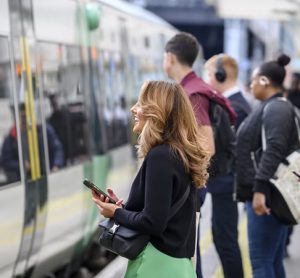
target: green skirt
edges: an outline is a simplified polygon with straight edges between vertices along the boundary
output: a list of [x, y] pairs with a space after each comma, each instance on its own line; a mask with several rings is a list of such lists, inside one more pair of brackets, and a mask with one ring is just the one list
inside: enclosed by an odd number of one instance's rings
[[185, 258], [175, 258], [167, 255], [157, 250], [150, 242], [140, 255], [134, 260], [129, 260], [126, 273], [124, 278], [195, 278], [196, 274], [191, 259]]

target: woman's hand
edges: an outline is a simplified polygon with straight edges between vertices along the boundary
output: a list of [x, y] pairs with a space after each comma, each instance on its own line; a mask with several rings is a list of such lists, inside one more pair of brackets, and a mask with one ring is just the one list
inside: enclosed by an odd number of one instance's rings
[[[122, 204], [123, 200], [118, 200], [120, 199], [116, 198], [116, 204], [113, 204], [109, 203], [109, 199], [104, 197], [103, 195], [99, 196], [99, 195], [92, 191], [93, 198], [92, 198], [93, 200], [96, 204], [100, 212], [100, 214], [107, 218], [113, 218], [115, 213], [116, 209], [121, 208], [122, 208]], [[111, 194], [109, 193], [111, 197], [115, 200]], [[116, 197], [115, 194], [114, 196]]]
[[252, 206], [253, 206], [254, 211], [256, 214], [256, 215], [260, 216], [265, 214], [269, 215], [270, 213], [270, 207], [269, 209], [266, 205], [266, 198], [265, 194], [259, 192], [255, 192], [253, 196]]
[[115, 194], [112, 189], [108, 188], [107, 191], [110, 197], [117, 203], [119, 200], [119, 199]]

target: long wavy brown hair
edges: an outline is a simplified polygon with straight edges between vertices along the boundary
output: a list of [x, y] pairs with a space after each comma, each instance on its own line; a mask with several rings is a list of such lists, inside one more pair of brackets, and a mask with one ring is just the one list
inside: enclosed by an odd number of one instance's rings
[[198, 127], [190, 101], [180, 85], [174, 83], [163, 81], [147, 81], [142, 87], [139, 99], [139, 103], [146, 119], [145, 125], [139, 137], [138, 144], [138, 154], [140, 158], [144, 158], [153, 146], [161, 144], [169, 144], [174, 152], [180, 156], [187, 172], [191, 175], [193, 182], [196, 187], [204, 187], [208, 177], [207, 169], [210, 157], [208, 152], [203, 147], [203, 137], [199, 134]]

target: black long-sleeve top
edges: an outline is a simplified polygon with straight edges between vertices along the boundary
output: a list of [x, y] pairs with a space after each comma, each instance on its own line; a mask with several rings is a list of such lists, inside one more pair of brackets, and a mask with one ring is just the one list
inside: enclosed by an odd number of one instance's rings
[[[298, 148], [297, 132], [293, 113], [293, 109], [290, 103], [281, 98], [282, 94], [276, 94], [264, 102], [251, 113], [241, 126], [238, 132], [236, 154], [236, 163], [237, 169], [236, 182], [237, 198], [241, 201], [252, 200], [253, 191], [264, 193], [267, 197], [268, 201], [271, 197], [270, 193], [271, 187], [270, 180], [274, 175], [278, 166], [285, 158], [288, 155]], [[262, 150], [262, 124], [265, 130], [266, 148], [265, 152]]]
[[132, 185], [128, 200], [124, 208], [117, 209], [115, 213], [114, 218], [118, 223], [127, 227], [134, 229], [151, 236], [150, 242], [159, 250], [168, 255], [179, 258], [190, 258], [194, 255], [195, 239], [195, 222], [196, 200], [196, 188], [192, 186], [187, 200], [174, 216], [169, 220], [171, 206], [182, 197], [188, 186], [191, 186], [191, 177], [185, 170], [182, 162], [176, 154], [171, 149], [170, 145], [159, 145], [152, 148], [147, 155]]

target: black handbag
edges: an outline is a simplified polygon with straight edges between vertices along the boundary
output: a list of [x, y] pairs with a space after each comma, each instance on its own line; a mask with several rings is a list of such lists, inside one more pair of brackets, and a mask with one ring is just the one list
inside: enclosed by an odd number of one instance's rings
[[[100, 230], [100, 235], [99, 242], [101, 246], [114, 253], [121, 256], [131, 260], [135, 259], [143, 250], [146, 246], [150, 240], [150, 235], [142, 234], [138, 231], [128, 228], [124, 226], [120, 225], [114, 221], [111, 217], [110, 219], [106, 219], [99, 224]], [[168, 219], [172, 218], [188, 198], [190, 191], [190, 184], [186, 190], [184, 194], [171, 208], [171, 212]]]

